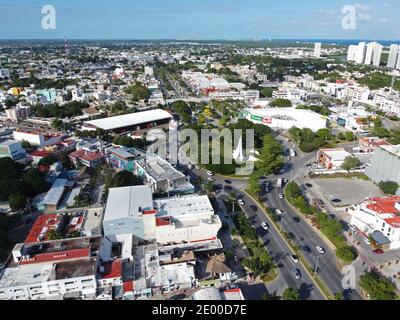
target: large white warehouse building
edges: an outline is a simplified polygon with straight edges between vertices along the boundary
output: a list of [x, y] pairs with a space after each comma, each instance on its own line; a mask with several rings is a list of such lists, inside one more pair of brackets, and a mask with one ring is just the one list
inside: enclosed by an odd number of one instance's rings
[[275, 129], [282, 129], [287, 130], [292, 127], [296, 127], [301, 129], [308, 128], [314, 132], [327, 127], [327, 118], [317, 113], [307, 110], [303, 110], [292, 108], [270, 108], [254, 109], [248, 108], [243, 111], [243, 117], [256, 124], [263, 124]]

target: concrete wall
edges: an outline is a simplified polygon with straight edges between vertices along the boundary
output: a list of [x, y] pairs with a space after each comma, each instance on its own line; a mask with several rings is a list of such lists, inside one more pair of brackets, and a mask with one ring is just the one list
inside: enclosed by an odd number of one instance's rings
[[[382, 149], [379, 148], [375, 150], [374, 155], [371, 162], [371, 166], [366, 166], [366, 173], [368, 177], [376, 183], [383, 181], [396, 181], [400, 186], [400, 158]], [[400, 196], [400, 187], [398, 193]]]

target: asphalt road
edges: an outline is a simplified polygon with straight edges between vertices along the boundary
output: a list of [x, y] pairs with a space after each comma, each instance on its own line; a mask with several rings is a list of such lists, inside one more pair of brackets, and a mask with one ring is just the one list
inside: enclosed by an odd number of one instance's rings
[[[312, 250], [308, 253], [303, 250], [303, 254], [311, 266], [317, 269], [317, 275], [322, 280], [332, 293], [343, 292], [341, 282], [343, 277], [341, 271], [338, 266], [335, 254], [324, 242], [313, 228], [301, 219], [300, 222], [295, 222], [294, 217], [299, 217], [297, 213], [288, 204], [285, 199], [279, 199], [278, 195], [282, 190], [275, 188], [277, 177], [285, 178], [292, 180], [306, 175], [306, 164], [315, 160], [316, 153], [304, 154], [295, 148], [298, 155], [294, 158], [287, 158], [285, 164], [283, 172], [278, 176], [272, 175], [267, 178], [273, 188], [270, 192], [265, 195], [263, 199], [268, 207], [281, 209], [284, 213], [284, 217], [282, 223], [282, 227], [293, 236], [295, 242], [299, 244], [302, 248], [306, 245]], [[247, 180], [229, 179], [231, 182], [230, 186], [236, 191], [238, 198], [242, 198], [245, 202], [243, 209], [260, 236], [266, 247], [273, 257], [277, 265], [283, 265], [279, 268], [280, 274], [280, 281], [287, 286], [299, 289], [302, 293], [302, 297], [306, 299], [322, 299], [323, 297], [319, 288], [315, 288], [313, 283], [304, 269], [300, 264], [296, 264], [302, 274], [301, 280], [296, 280], [292, 273], [294, 265], [289, 256], [292, 252], [273, 225], [268, 216], [265, 215], [257, 203], [242, 192], [247, 186]], [[355, 290], [346, 290], [346, 298], [354, 300], [362, 299], [360, 294]], [[215, 176], [215, 185], [226, 185], [224, 178]], [[292, 144], [287, 142], [283, 137], [277, 137], [285, 147], [293, 148]], [[207, 180], [207, 174], [198, 170], [194, 170], [191, 172]], [[266, 233], [260, 226], [265, 220], [270, 226], [270, 230]], [[323, 246], [326, 252], [322, 255], [317, 252], [315, 247], [318, 245]], [[250, 206], [257, 206], [257, 211], [254, 213]]]
[[[318, 277], [322, 280], [332, 293], [343, 292], [342, 284], [341, 283], [343, 276], [338, 266], [335, 254], [324, 242], [317, 232], [311, 226], [301, 219], [297, 223], [294, 218], [299, 218], [299, 214], [288, 204], [286, 200], [279, 198], [279, 193], [283, 193], [283, 189], [277, 188], [276, 183], [278, 177], [285, 178], [292, 180], [306, 175], [306, 165], [314, 160], [316, 155], [315, 152], [308, 154], [304, 154], [296, 149], [298, 156], [290, 159], [285, 163], [284, 172], [277, 176], [273, 175], [268, 178], [272, 190], [263, 197], [266, 206], [274, 209], [277, 208], [281, 209], [283, 213], [282, 227], [291, 235], [296, 243], [302, 248], [307, 245], [311, 250], [311, 252], [307, 252], [303, 250], [303, 254], [312, 267], [316, 270]], [[354, 300], [362, 299], [359, 293], [355, 290], [346, 290], [346, 298]], [[316, 251], [316, 246], [321, 246], [325, 249], [325, 253], [321, 255]], [[283, 145], [287, 147], [294, 147], [282, 139], [280, 139]]]
[[[274, 226], [269, 217], [264, 214], [259, 204], [246, 195], [243, 191], [247, 186], [247, 180], [234, 180], [228, 179], [233, 182], [230, 184], [225, 182], [226, 178], [214, 176], [215, 184], [221, 186], [231, 186], [237, 197], [244, 200], [244, 205], [240, 207], [246, 215], [262, 241], [265, 247], [270, 253], [279, 269], [279, 278], [271, 286], [281, 293], [286, 287], [291, 287], [299, 290], [302, 299], [319, 300], [323, 300], [324, 297], [319, 288], [314, 283], [304, 268], [300, 263], [295, 263], [289, 258], [293, 253]], [[200, 176], [206, 180], [208, 176], [202, 171], [193, 169], [191, 173], [191, 177]], [[292, 272], [294, 267], [298, 268], [302, 274], [301, 278], [297, 281]], [[267, 222], [270, 227], [266, 232], [261, 226], [261, 222]], [[218, 196], [222, 196], [224, 192], [218, 192]], [[257, 210], [250, 209], [252, 206], [256, 206]]]

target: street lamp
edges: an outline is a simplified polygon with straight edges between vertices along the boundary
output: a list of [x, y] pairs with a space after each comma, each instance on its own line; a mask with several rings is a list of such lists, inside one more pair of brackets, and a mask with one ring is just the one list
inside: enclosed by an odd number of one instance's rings
[[319, 258], [320, 258], [317, 254], [316, 259], [316, 263], [314, 271], [314, 278], [317, 276], [318, 272], [318, 266]]

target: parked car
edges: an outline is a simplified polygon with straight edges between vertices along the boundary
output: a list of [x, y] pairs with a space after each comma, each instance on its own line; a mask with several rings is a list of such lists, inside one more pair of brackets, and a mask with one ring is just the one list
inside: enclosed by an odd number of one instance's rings
[[339, 203], [343, 200], [339, 199], [336, 198], [331, 200], [333, 201], [331, 202], [335, 203]]
[[374, 252], [372, 253], [377, 254], [382, 254], [385, 252], [381, 249], [376, 249], [372, 251]]
[[214, 175], [214, 173], [210, 171], [207, 171], [207, 175], [212, 176]]
[[278, 195], [280, 199], [284, 199], [284, 194], [283, 193], [279, 193], [279, 195]]
[[357, 227], [355, 225], [349, 224], [348, 226], [350, 230], [355, 231], [357, 230]]
[[243, 206], [245, 203], [242, 199], [240, 199], [236, 202], [238, 202], [238, 204]]
[[269, 229], [269, 225], [265, 222], [264, 221], [261, 225], [263, 229], [267, 231]]
[[294, 222], [299, 223], [300, 222], [300, 218], [296, 217], [293, 217], [293, 221], [296, 221]]
[[215, 179], [211, 177], [208, 177], [207, 181], [208, 180], [210, 182], [215, 182]]
[[308, 183], [304, 184], [309, 188], [313, 187], [312, 186], [312, 184]]
[[370, 245], [371, 242], [370, 242], [369, 238], [365, 238], [364, 241], [367, 245]]
[[283, 214], [281, 210], [280, 209], [276, 209], [275, 211], [277, 215], [282, 215]]
[[299, 261], [299, 259], [297, 255], [292, 255], [290, 256], [291, 260], [295, 263], [298, 263]]
[[301, 273], [299, 269], [295, 268], [292, 270], [292, 273], [297, 280], [299, 280], [301, 277]]
[[318, 253], [323, 254], [325, 253], [325, 249], [321, 246], [316, 246], [316, 251], [317, 249]]

